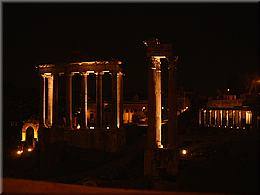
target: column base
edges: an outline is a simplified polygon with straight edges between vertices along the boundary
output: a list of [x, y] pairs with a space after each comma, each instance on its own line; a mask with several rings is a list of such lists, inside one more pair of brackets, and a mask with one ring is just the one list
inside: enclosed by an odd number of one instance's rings
[[148, 177], [157, 178], [159, 178], [176, 177], [178, 173], [178, 154], [174, 151], [175, 150], [158, 148], [159, 149], [149, 149], [145, 150], [144, 157], [144, 175]]

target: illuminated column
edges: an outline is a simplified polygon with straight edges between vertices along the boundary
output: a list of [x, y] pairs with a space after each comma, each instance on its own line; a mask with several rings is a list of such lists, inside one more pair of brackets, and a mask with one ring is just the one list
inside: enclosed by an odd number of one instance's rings
[[151, 59], [151, 63], [149, 64], [148, 77], [148, 83], [149, 81], [148, 88], [148, 99], [149, 97], [148, 104], [149, 102], [148, 109], [148, 127], [147, 138], [148, 136], [147, 143], [147, 147], [150, 148], [161, 148], [161, 96], [161, 75], [160, 64], [160, 60], [161, 59], [152, 57]]
[[206, 118], [206, 110], [203, 111], [203, 115], [204, 127], [205, 127], [207, 123]]
[[226, 114], [226, 125], [228, 128], [229, 124], [229, 113], [227, 109]]
[[[168, 67], [168, 72], [169, 78], [168, 85], [168, 106], [169, 110], [168, 115], [168, 144], [167, 148], [169, 149], [173, 149], [175, 150], [177, 146], [177, 108], [176, 81], [175, 73], [176, 65], [174, 60], [170, 59], [171, 60]], [[158, 78], [159, 80], [161, 82], [161, 78]]]
[[220, 110], [220, 125], [222, 128], [223, 124], [223, 110]]
[[232, 124], [234, 128], [235, 125], [235, 110], [232, 110]]
[[117, 128], [121, 128], [122, 127], [123, 117], [122, 119], [123, 115], [123, 111], [122, 113], [123, 109], [122, 110], [123, 106], [123, 99], [122, 101], [123, 93], [123, 75], [120, 71], [118, 74], [117, 72]]
[[214, 110], [214, 125], [217, 126], [217, 110]]
[[54, 76], [54, 82], [53, 80], [54, 85], [52, 86], [54, 87], [53, 94], [54, 92], [53, 97], [54, 101], [53, 102], [53, 113], [54, 117], [53, 124], [54, 126], [58, 126], [59, 111], [58, 107], [59, 109], [58, 100], [58, 86], [59, 76], [60, 75], [56, 74]]
[[72, 129], [72, 78], [73, 74], [71, 73], [67, 73], [66, 76], [66, 105], [67, 109], [66, 107], [67, 115], [67, 128]]
[[209, 124], [211, 127], [212, 123], [211, 125], [212, 118], [211, 120], [212, 116], [212, 110], [209, 110]]
[[96, 124], [98, 128], [102, 128], [102, 116], [103, 108], [102, 91], [102, 78], [103, 72], [100, 72], [96, 73]]
[[48, 101], [47, 116], [47, 123], [48, 127], [51, 127], [53, 122], [53, 74], [52, 76], [51, 74], [47, 76], [48, 86]]
[[239, 120], [239, 127], [243, 126], [242, 125], [242, 119], [241, 121], [242, 118], [241, 111], [239, 111], [238, 119], [239, 117], [238, 122]]
[[41, 122], [41, 124], [44, 128], [46, 125], [45, 113], [46, 109], [45, 106], [46, 102], [45, 93], [45, 76], [43, 73], [41, 76], [42, 80], [41, 78], [41, 86], [40, 84], [41, 90], [41, 95], [40, 93], [41, 100], [41, 104], [40, 108], [41, 112], [40, 112], [41, 114], [41, 118], [40, 116]]
[[87, 82], [88, 74], [90, 73], [85, 72], [87, 73], [82, 73], [82, 88], [81, 101], [82, 107], [81, 105], [82, 111], [82, 124], [81, 124], [83, 129], [86, 129], [88, 125], [87, 122], [88, 122], [87, 119], [88, 103], [88, 89], [87, 91], [88, 87]]

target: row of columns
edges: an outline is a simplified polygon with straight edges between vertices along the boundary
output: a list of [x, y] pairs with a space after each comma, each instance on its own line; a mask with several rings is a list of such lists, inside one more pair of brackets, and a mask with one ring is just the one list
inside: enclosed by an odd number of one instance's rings
[[[44, 73], [46, 74], [42, 74], [41, 93], [41, 109], [41, 121], [42, 125], [49, 128], [58, 124], [58, 90], [58, 83], [59, 74]], [[120, 72], [116, 73], [111, 73], [112, 77], [112, 115], [111, 128], [121, 128], [123, 123], [122, 101], [123, 91], [123, 74]], [[96, 75], [96, 122], [97, 128], [103, 128], [103, 103], [102, 92], [103, 88], [102, 83], [102, 78], [104, 71], [95, 73]], [[72, 129], [72, 77], [75, 73], [65, 73], [66, 95], [66, 108], [67, 128]], [[88, 101], [87, 102], [88, 96], [88, 85], [87, 81], [89, 72], [81, 73], [82, 77], [82, 85], [81, 102], [83, 122], [81, 124], [84, 129], [88, 127], [87, 121]], [[48, 83], [47, 93], [48, 97], [46, 99], [46, 83]], [[46, 107], [46, 101], [48, 102]]]
[[251, 111], [237, 110], [201, 110], [199, 113], [199, 125], [207, 126], [224, 127], [224, 126], [229, 127], [241, 127], [247, 125], [251, 125], [252, 123], [252, 113]]

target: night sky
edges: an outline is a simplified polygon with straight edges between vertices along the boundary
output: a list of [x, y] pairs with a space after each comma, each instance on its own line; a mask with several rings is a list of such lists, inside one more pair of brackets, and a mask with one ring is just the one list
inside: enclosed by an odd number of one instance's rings
[[178, 86], [188, 90], [196, 91], [202, 94], [212, 94], [218, 89], [239, 87], [239, 83], [243, 83], [246, 76], [256, 74], [259, 69], [259, 38], [259, 26], [258, 4], [186, 4], [105, 4], [33, 4], [3, 3], [3, 67], [4, 85], [18, 89], [38, 90], [37, 73], [34, 67], [38, 64], [61, 61], [79, 53], [82, 55], [105, 59], [117, 58], [123, 61], [126, 75], [124, 85], [127, 97], [135, 93], [146, 94], [147, 86], [147, 65], [145, 61], [145, 49], [142, 41], [148, 38], [157, 37], [163, 42], [173, 43], [174, 53], [180, 56], [180, 61], [178, 67]]

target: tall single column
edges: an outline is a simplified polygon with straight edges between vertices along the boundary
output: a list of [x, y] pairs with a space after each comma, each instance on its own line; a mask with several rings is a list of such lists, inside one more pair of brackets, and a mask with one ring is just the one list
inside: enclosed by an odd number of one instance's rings
[[223, 110], [220, 110], [220, 125], [222, 128], [223, 124]]
[[176, 66], [175, 61], [171, 61], [168, 68], [169, 79], [168, 86], [168, 106], [169, 110], [168, 115], [168, 148], [176, 150], [177, 146], [177, 106], [176, 81], [176, 77], [175, 72]]
[[48, 127], [51, 127], [53, 122], [53, 75], [49, 75], [47, 76], [48, 84], [48, 101], [47, 116], [47, 123]]
[[112, 88], [111, 107], [111, 115], [112, 113], [111, 122], [111, 126], [113, 129], [117, 128], [117, 74], [116, 72], [112, 72], [111, 75]]
[[151, 63], [149, 68], [148, 89], [149, 100], [148, 101], [149, 105], [148, 106], [148, 114], [149, 112], [148, 121], [148, 131], [147, 136], [148, 134], [148, 139], [147, 143], [149, 148], [160, 148], [162, 147], [161, 142], [161, 75], [160, 62], [160, 58], [151, 57]]
[[204, 124], [203, 122], [204, 126], [204, 128], [207, 124], [206, 115], [207, 110], [204, 110], [203, 113], [203, 120]]
[[209, 110], [209, 126], [213, 125], [212, 124], [212, 110]]
[[102, 116], [103, 112], [103, 108], [102, 91], [102, 78], [103, 72], [99, 72], [97, 73], [96, 74], [96, 123], [98, 128], [102, 128], [102, 120], [103, 120]]
[[120, 71], [118, 74], [117, 72], [117, 128], [121, 128], [123, 123], [123, 98], [122, 100], [123, 94], [123, 75]]
[[53, 94], [54, 92], [53, 99], [54, 99], [53, 104], [53, 114], [54, 116], [53, 125], [57, 127], [58, 125], [59, 115], [59, 111], [58, 96], [59, 87], [58, 84], [59, 80], [59, 76], [60, 75], [56, 74], [54, 76], [54, 82], [53, 80], [54, 86]]
[[214, 124], [216, 128], [217, 125], [217, 110], [214, 110]]
[[229, 124], [229, 111], [227, 109], [226, 114], [226, 125], [228, 128]]
[[82, 107], [81, 105], [82, 109], [82, 128], [86, 129], [88, 125], [87, 117], [88, 105], [88, 87], [87, 82], [88, 74], [87, 72], [82, 74], [82, 92], [81, 101]]
[[46, 125], [46, 118], [45, 114], [46, 116], [45, 112], [46, 110], [45, 106], [46, 102], [45, 93], [45, 76], [43, 73], [41, 76], [40, 92], [40, 98], [41, 102], [40, 109], [40, 121], [41, 119], [40, 124], [43, 127], [47, 126]]
[[67, 114], [66, 112], [67, 118], [66, 116], [67, 120], [67, 128], [72, 129], [72, 78], [73, 74], [71, 73], [66, 73], [66, 110]]

